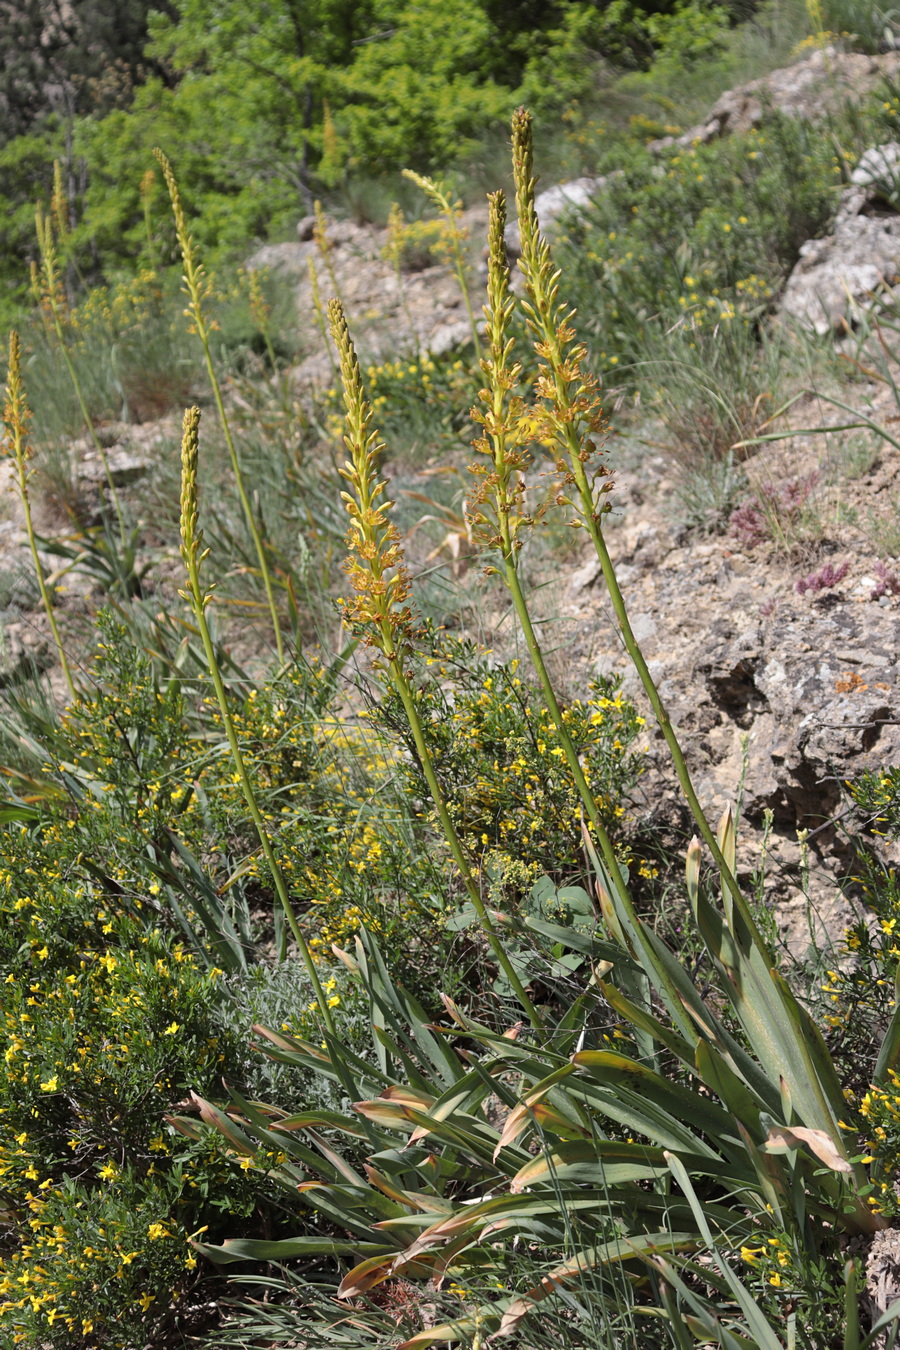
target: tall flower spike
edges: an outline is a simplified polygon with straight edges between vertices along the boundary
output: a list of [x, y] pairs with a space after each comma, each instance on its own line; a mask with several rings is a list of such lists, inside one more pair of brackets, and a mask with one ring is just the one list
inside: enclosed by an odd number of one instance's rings
[[[574, 507], [582, 523], [596, 522], [610, 508], [604, 497], [612, 488], [597, 442], [607, 428], [596, 378], [583, 367], [587, 349], [577, 339], [571, 324], [575, 311], [559, 301], [559, 271], [554, 268], [547, 242], [541, 234], [536, 211], [531, 113], [519, 108], [512, 120], [513, 167], [521, 248], [520, 266], [526, 281], [526, 297], [523, 306], [541, 365], [535, 388], [538, 397], [536, 434], [557, 447], [557, 467], [566, 486], [575, 489]], [[569, 500], [561, 495], [561, 505]]]
[[182, 478], [181, 501], [181, 551], [187, 573], [188, 590], [180, 592], [191, 605], [200, 635], [236, 773], [279, 899], [287, 922], [296, 941], [327, 1031], [334, 1036], [335, 1030], [329, 1006], [307, 941], [294, 913], [285, 879], [277, 860], [266, 823], [258, 804], [252, 780], [248, 771], [223, 680], [206, 612], [211, 590], [202, 591], [200, 580], [200, 567], [209, 550], [202, 550], [202, 532], [198, 526], [198, 473], [200, 409], [193, 407], [184, 411], [181, 451]]
[[184, 265], [183, 287], [189, 303], [185, 313], [192, 321], [191, 329], [199, 338], [204, 354], [205, 363], [221, 427], [229, 454], [236, 487], [249, 534], [253, 542], [265, 590], [272, 623], [279, 665], [284, 665], [285, 653], [272, 576], [265, 546], [248, 493], [236, 444], [232, 433], [212, 355], [210, 334], [215, 325], [206, 316], [204, 305], [212, 289], [188, 228], [177, 182], [169, 160], [159, 147], [155, 147], [153, 153], [163, 172], [170, 196], [178, 241]]
[[524, 470], [527, 460], [521, 445], [522, 400], [513, 394], [521, 372], [520, 364], [510, 362], [514, 341], [508, 330], [515, 303], [509, 289], [509, 268], [504, 237], [506, 222], [505, 193], [499, 191], [489, 194], [488, 275], [488, 303], [484, 308], [489, 354], [480, 362], [488, 384], [479, 394], [483, 409], [472, 409], [472, 418], [483, 426], [484, 434], [473, 443], [475, 449], [488, 460], [488, 464], [478, 463], [468, 466], [478, 482], [470, 502], [470, 513], [479, 542], [511, 561], [521, 546], [520, 531], [533, 521], [524, 511]]
[[516, 562], [522, 528], [532, 523], [523, 511], [523, 470], [527, 461], [521, 445], [525, 434], [531, 436], [536, 410], [529, 409], [528, 432], [524, 433], [523, 402], [511, 393], [520, 377], [520, 366], [510, 363], [513, 342], [508, 330], [514, 304], [509, 285], [509, 268], [504, 238], [506, 219], [505, 196], [500, 192], [489, 196], [488, 303], [485, 311], [490, 351], [482, 366], [490, 386], [479, 395], [487, 411], [473, 410], [473, 417], [482, 424], [485, 433], [474, 445], [491, 464], [470, 466], [480, 482], [473, 499], [482, 508], [476, 518], [481, 541], [500, 555], [500, 572], [509, 592], [562, 749], [616, 891], [627, 906], [628, 898], [617, 856], [569, 731], [532, 619]]
[[560, 451], [559, 466], [575, 501], [560, 495], [560, 503], [571, 505], [594, 545], [625, 647], [636, 669], [673, 760], [678, 780], [699, 830], [720, 871], [723, 882], [751, 938], [764, 953], [765, 946], [747, 902], [701, 806], [677, 736], [633, 629], [603, 532], [602, 516], [609, 508], [604, 496], [613, 487], [611, 481], [599, 482], [609, 473], [598, 454], [596, 440], [606, 427], [594, 378], [581, 369], [586, 349], [576, 342], [570, 321], [575, 312], [558, 303], [558, 272], [553, 269], [549, 248], [540, 231], [536, 213], [531, 114], [519, 108], [512, 120], [513, 167], [522, 253], [519, 264], [526, 281], [527, 297], [524, 306], [541, 366], [536, 388], [542, 401], [545, 426], [552, 433]]
[[209, 327], [203, 311], [203, 301], [209, 297], [212, 287], [194, 246], [193, 238], [188, 228], [178, 185], [170, 162], [160, 147], [154, 147], [153, 153], [162, 170], [169, 193], [176, 229], [176, 235], [184, 266], [184, 288], [189, 301], [186, 314], [193, 319], [196, 331], [203, 339], [207, 334]]
[[185, 410], [183, 417], [183, 432], [181, 446], [181, 463], [182, 467], [180, 528], [181, 536], [181, 554], [186, 567], [189, 571], [198, 566], [204, 555], [199, 554], [202, 546], [202, 531], [198, 527], [198, 477], [200, 409], [195, 406]]
[[41, 263], [40, 272], [40, 288], [42, 308], [60, 323], [68, 314], [68, 302], [62, 283], [51, 215], [45, 215], [43, 208], [38, 204], [35, 214], [36, 232]]
[[380, 669], [386, 672], [401, 701], [434, 806], [459, 873], [497, 962], [537, 1032], [542, 1032], [542, 1021], [499, 937], [482, 898], [479, 882], [470, 866], [435, 771], [410, 678], [405, 668], [405, 658], [413, 649], [414, 628], [407, 600], [411, 590], [398, 535], [388, 516], [393, 503], [385, 498], [386, 482], [378, 477], [378, 460], [383, 447], [372, 424], [372, 411], [365, 396], [359, 364], [340, 301], [333, 298], [327, 307], [331, 331], [340, 362], [347, 427], [345, 442], [351, 456], [341, 473], [352, 489], [341, 494], [351, 520], [347, 538], [351, 552], [344, 567], [356, 595], [343, 606], [352, 630], [381, 653]]
[[412, 635], [412, 614], [406, 603], [410, 593], [410, 584], [397, 531], [388, 514], [394, 503], [386, 498], [387, 482], [378, 476], [378, 465], [383, 446], [372, 423], [372, 410], [365, 395], [359, 363], [340, 300], [332, 299], [328, 305], [329, 323], [340, 366], [347, 430], [344, 438], [350, 457], [340, 472], [352, 490], [340, 493], [351, 520], [347, 538], [350, 553], [343, 567], [356, 594], [343, 605], [350, 627], [361, 635], [366, 643], [377, 647], [388, 661], [400, 660], [410, 648]]

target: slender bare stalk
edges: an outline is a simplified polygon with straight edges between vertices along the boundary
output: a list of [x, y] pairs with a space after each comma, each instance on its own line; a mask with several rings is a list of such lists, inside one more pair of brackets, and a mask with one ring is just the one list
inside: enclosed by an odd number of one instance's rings
[[333, 253], [333, 245], [327, 233], [327, 221], [320, 201], [316, 200], [314, 204], [314, 211], [316, 224], [313, 231], [313, 238], [328, 275], [332, 290], [332, 294], [338, 299], [342, 298], [338, 280], [334, 266]]
[[151, 215], [152, 205], [157, 183], [155, 171], [151, 168], [146, 171], [141, 180], [139, 191], [143, 210], [146, 241], [150, 266], [155, 269], [156, 265], [156, 251], [153, 239]]
[[495, 958], [535, 1029], [542, 1032], [544, 1026], [494, 927], [461, 844], [431, 759], [405, 663], [413, 648], [414, 630], [408, 602], [410, 585], [397, 532], [388, 515], [393, 503], [385, 498], [387, 483], [378, 477], [378, 461], [383, 447], [372, 424], [372, 411], [364, 392], [359, 364], [340, 301], [334, 299], [328, 304], [331, 331], [340, 362], [347, 426], [345, 441], [351, 458], [341, 472], [352, 490], [341, 494], [351, 519], [348, 540], [351, 551], [344, 568], [356, 594], [343, 605], [349, 627], [380, 653], [379, 667], [385, 670], [402, 703], [434, 806], [463, 883]]
[[398, 203], [394, 202], [390, 209], [387, 225], [387, 241], [382, 251], [385, 258], [393, 264], [401, 302], [417, 355], [420, 351], [420, 344], [409, 305], [408, 297], [401, 266], [403, 246], [404, 219], [402, 211]]
[[21, 348], [18, 332], [12, 331], [9, 340], [9, 352], [4, 419], [8, 434], [6, 452], [16, 465], [17, 487], [25, 517], [26, 531], [40, 593], [65, 679], [73, 700], [78, 696], [61, 637], [39, 554], [33, 525], [28, 487], [28, 481], [33, 471], [29, 467], [31, 449], [27, 439], [27, 425], [31, 415], [27, 403], [21, 371]]
[[328, 334], [328, 327], [318, 279], [318, 274], [311, 253], [308, 257], [308, 269], [314, 315], [326, 349], [335, 382], [339, 381], [339, 373], [332, 346]]
[[190, 603], [199, 629], [209, 670], [238, 778], [281, 904], [287, 921], [298, 947], [326, 1028], [331, 1035], [335, 1034], [332, 1016], [310, 949], [293, 911], [284, 877], [277, 861], [244, 759], [229, 705], [206, 615], [213, 587], [204, 589], [201, 583], [201, 566], [209, 551], [203, 549], [203, 535], [198, 523], [198, 475], [200, 410], [195, 407], [185, 410], [181, 451], [182, 476], [181, 499], [181, 553], [188, 576], [188, 590], [181, 593]]
[[452, 202], [445, 184], [407, 169], [402, 173], [423, 191], [437, 208], [445, 223], [448, 243], [453, 269], [469, 319], [476, 357], [481, 359], [481, 337], [469, 294], [466, 263], [462, 251], [462, 242], [467, 236], [467, 231], [460, 225], [459, 216], [463, 205], [460, 201]]
[[263, 337], [273, 374], [273, 379], [277, 372], [277, 363], [271, 336], [270, 321], [272, 311], [263, 291], [258, 270], [254, 269], [249, 273], [249, 304], [251, 317]]
[[[99, 440], [68, 345], [65, 330], [65, 321], [68, 308], [62, 286], [52, 217], [46, 216], [39, 205], [36, 212], [36, 228], [41, 264], [39, 273], [32, 279], [39, 294], [42, 312], [47, 316], [54, 331], [89, 435], [100, 460], [118, 521], [122, 543], [125, 544], [125, 529], [123, 513], [105, 450]], [[54, 214], [58, 221], [62, 221], [62, 206], [54, 199]]]
[[184, 265], [184, 289], [189, 301], [186, 312], [200, 341], [219, 419], [228, 450], [239, 498], [254, 545], [270, 611], [279, 663], [284, 666], [284, 646], [275, 598], [273, 581], [264, 543], [251, 504], [237, 450], [224, 405], [224, 400], [212, 356], [210, 337], [212, 325], [205, 315], [204, 303], [210, 293], [210, 286], [187, 225], [176, 180], [169, 161], [157, 146], [154, 154], [162, 169], [171, 199], [178, 241]]

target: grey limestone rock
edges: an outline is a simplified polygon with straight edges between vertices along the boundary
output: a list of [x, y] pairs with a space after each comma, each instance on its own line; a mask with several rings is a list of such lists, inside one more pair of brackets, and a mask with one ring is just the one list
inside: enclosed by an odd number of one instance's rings
[[[541, 231], [547, 233], [565, 211], [588, 208], [592, 200], [607, 182], [606, 177], [583, 177], [556, 185], [538, 194], [535, 200], [535, 209]], [[505, 236], [508, 249], [515, 254], [520, 253], [520, 241], [517, 223], [513, 220], [507, 226]]]
[[845, 331], [853, 321], [855, 309], [867, 307], [885, 285], [893, 285], [900, 277], [900, 216], [885, 212], [865, 213], [870, 201], [869, 193], [859, 184], [844, 194], [832, 234], [822, 239], [808, 241], [801, 247], [799, 260], [789, 278], [780, 303], [781, 313], [822, 335], [835, 331]]

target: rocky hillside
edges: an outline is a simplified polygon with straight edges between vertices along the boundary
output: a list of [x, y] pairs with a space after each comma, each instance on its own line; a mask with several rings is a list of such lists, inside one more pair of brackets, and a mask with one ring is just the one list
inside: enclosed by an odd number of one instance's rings
[[[854, 366], [849, 411], [807, 394], [776, 425], [780, 441], [743, 449], [746, 495], [721, 532], [705, 537], [686, 531], [675, 510], [672, 454], [641, 448], [661, 435], [628, 416], [608, 444], [617, 477], [611, 538], [634, 627], [684, 740], [702, 799], [713, 813], [738, 796], [743, 812], [742, 864], [751, 871], [759, 865], [763, 832], [768, 830], [768, 877], [784, 929], [796, 948], [807, 940], [807, 900], [799, 888], [801, 859], [810, 851], [813, 895], [829, 932], [843, 919], [835, 880], [848, 864], [839, 823], [844, 804], [842, 784], [862, 770], [896, 762], [900, 741], [898, 626], [900, 607], [900, 518], [897, 499], [900, 448], [872, 428], [891, 428], [900, 414], [893, 354], [885, 348], [878, 369], [860, 359], [852, 334], [870, 305], [900, 278], [900, 219], [895, 210], [900, 144], [875, 146], [854, 168], [829, 237], [808, 241], [779, 302], [781, 319], [834, 335], [835, 353]], [[330, 264], [369, 358], [382, 359], [401, 351], [443, 354], [466, 342], [471, 328], [458, 288], [444, 265], [433, 261], [399, 274], [386, 255], [387, 233], [376, 226], [329, 220]], [[821, 50], [797, 64], [727, 94], [681, 142], [685, 147], [760, 125], [774, 109], [801, 118], [823, 118], [849, 97], [858, 97], [900, 70], [900, 54], [873, 58]], [[594, 563], [570, 564], [560, 583], [558, 562], [535, 559], [534, 576], [556, 583], [541, 591], [547, 619], [558, 619], [566, 650], [568, 683], [575, 690], [596, 671], [619, 671], [639, 702], [643, 698], [627, 665]], [[307, 355], [289, 376], [298, 393], [331, 383], [331, 366], [314, 326], [309, 264], [319, 258], [312, 219], [305, 219], [296, 242], [264, 247], [248, 261], [249, 269], [266, 269], [295, 294], [299, 319], [308, 332]], [[117, 482], [126, 489], [151, 472], [154, 458], [174, 437], [172, 423], [103, 428]], [[18, 596], [8, 597], [4, 681], [13, 683], [32, 662], [47, 666], [50, 652], [41, 615]], [[607, 180], [594, 178], [549, 187], [537, 204], [546, 228], [590, 208]], [[638, 808], [662, 820], [676, 811], [665, 759], [651, 736], [651, 772]], [[24, 542], [19, 519], [11, 513], [3, 525], [1, 566], [12, 577], [20, 570]], [[475, 275], [481, 266], [486, 213], [479, 206], [463, 213]], [[71, 573], [63, 603], [85, 614], [93, 603], [89, 586]], [[100, 479], [96, 458], [87, 441], [75, 447], [79, 474], [88, 489]], [[405, 468], [402, 481], [408, 492], [429, 493], [429, 475]]]
[[[812, 893], [827, 931], [838, 932], [847, 912], [834, 880], [849, 864], [840, 827], [845, 779], [896, 761], [900, 745], [897, 660], [900, 587], [898, 492], [900, 448], [862, 427], [788, 437], [791, 428], [844, 427], [855, 416], [809, 395], [777, 425], [785, 440], [749, 452], [747, 498], [724, 533], [706, 538], [687, 535], [673, 511], [673, 460], [664, 454], [621, 455], [613, 437], [609, 454], [618, 465], [614, 551], [637, 633], [684, 739], [702, 798], [713, 813], [740, 797], [745, 825], [743, 864], [749, 871], [759, 866], [762, 832], [769, 829], [768, 878], [787, 935], [797, 950], [808, 941], [807, 898], [799, 887], [801, 857], [809, 848]], [[896, 210], [900, 144], [873, 146], [853, 168], [830, 235], [808, 241], [777, 305], [783, 320], [835, 335], [836, 351], [849, 360], [861, 316], [900, 276], [900, 218]], [[419, 345], [441, 353], [468, 333], [457, 290], [439, 266], [408, 278], [404, 311], [394, 274], [382, 257], [384, 232], [343, 222], [333, 230], [336, 272], [351, 309], [365, 317], [371, 350], [377, 355], [407, 341], [410, 313]], [[826, 50], [722, 96], [701, 124], [678, 138], [685, 147], [760, 126], [774, 109], [804, 119], [824, 119], [848, 99], [859, 99], [900, 70], [900, 54], [871, 57]], [[642, 693], [626, 659], [594, 562], [589, 559], [551, 592], [566, 651], [586, 681], [592, 671], [619, 671], [638, 701]], [[900, 411], [891, 381], [898, 371], [891, 353], [883, 370], [863, 370], [847, 397], [871, 424], [889, 427]], [[589, 208], [607, 180], [581, 179], [544, 190], [537, 205], [545, 229]], [[300, 312], [311, 311], [306, 262], [316, 245], [302, 241], [260, 251], [251, 263], [276, 268], [296, 289]], [[665, 816], [664, 799], [674, 802], [662, 748], [646, 790], [646, 809]], [[313, 354], [294, 373], [300, 383], [327, 375], [322, 354]], [[484, 213], [468, 211], [464, 223], [476, 240], [484, 236]]]

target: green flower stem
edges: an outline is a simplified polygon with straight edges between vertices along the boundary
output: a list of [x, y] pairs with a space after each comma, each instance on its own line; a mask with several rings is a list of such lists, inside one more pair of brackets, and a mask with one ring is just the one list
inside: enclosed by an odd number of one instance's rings
[[398, 534], [389, 516], [393, 503], [384, 499], [387, 483], [378, 479], [378, 462], [383, 447], [372, 425], [372, 409], [365, 395], [358, 359], [340, 302], [332, 298], [328, 310], [331, 331], [340, 362], [347, 426], [345, 442], [351, 458], [341, 472], [353, 490], [342, 494], [350, 519], [348, 538], [351, 552], [344, 567], [356, 596], [343, 605], [350, 626], [382, 654], [377, 666], [385, 667], [404, 708], [428, 788], [454, 861], [494, 956], [536, 1031], [543, 1033], [543, 1023], [525, 989], [495, 929], [463, 849], [436, 774], [403, 658], [413, 649], [414, 633], [411, 613], [404, 603], [410, 592]]
[[444, 185], [406, 168], [402, 174], [422, 189], [436, 206], [446, 222], [452, 258], [452, 266], [467, 313], [471, 329], [476, 359], [481, 357], [481, 337], [470, 298], [466, 274], [466, 265], [460, 245], [460, 238], [465, 236], [457, 220], [457, 210], [461, 208], [461, 201], [454, 207]]
[[576, 509], [596, 551], [627, 652], [636, 669], [670, 753], [680, 786], [703, 839], [709, 848], [726, 887], [754, 941], [765, 951], [764, 943], [734, 875], [699, 802], [677, 736], [634, 633], [601, 526], [602, 511], [585, 464], [594, 448], [579, 426], [579, 404], [588, 385], [579, 368], [584, 348], [565, 350], [574, 336], [566, 324], [572, 315], [557, 304], [558, 274], [553, 267], [548, 247], [540, 232], [534, 206], [530, 115], [522, 111], [513, 118], [514, 164], [522, 255], [519, 263], [525, 275], [530, 302], [526, 307], [539, 351], [551, 380], [543, 392], [555, 411], [555, 431], [565, 450], [577, 495]]
[[28, 474], [24, 460], [17, 453], [16, 457], [19, 494], [25, 518], [26, 530], [40, 593], [52, 634], [66, 683], [73, 700], [77, 698], [77, 693], [48, 590], [36, 543], [27, 484]]
[[480, 358], [481, 346], [477, 324], [469, 294], [464, 261], [462, 255], [457, 235], [454, 231], [452, 238], [452, 246], [454, 262], [454, 270], [472, 331], [474, 347], [476, 358]]
[[494, 927], [481, 895], [479, 886], [466, 858], [435, 772], [411, 688], [397, 657], [387, 658], [393, 684], [402, 702], [427, 784], [444, 833], [466, 890], [495, 958], [520, 1002], [534, 1029], [542, 1033], [544, 1029], [541, 1017], [524, 987]]
[[21, 352], [19, 334], [13, 331], [10, 335], [9, 358], [5, 419], [8, 423], [11, 447], [16, 466], [18, 490], [25, 518], [26, 530], [40, 593], [67, 685], [73, 700], [78, 697], [57, 622], [37, 547], [32, 518], [28, 488], [28, 449], [25, 438], [25, 427], [28, 415], [21, 375]]
[[99, 440], [82, 391], [81, 385], [67, 346], [59, 318], [54, 309], [54, 326], [67, 369], [74, 388], [81, 412], [91, 440], [102, 464], [110, 495], [116, 514], [122, 539], [126, 538], [124, 520], [119, 496], [115, 486], [107, 455]]
[[[638, 674], [670, 753], [680, 786], [702, 837], [714, 859], [723, 880], [753, 938], [762, 945], [762, 938], [732, 870], [707, 819], [695, 790], [679, 740], [630, 622], [625, 602], [600, 522], [593, 491], [581, 458], [581, 450], [575, 430], [570, 424], [566, 429], [567, 446], [578, 493], [581, 520], [588, 533], [597, 555], [626, 651]], [[558, 344], [545, 328], [545, 342], [559, 398], [565, 398], [567, 391]]]
[[[632, 916], [631, 901], [611, 839], [602, 822], [597, 806], [566, 724], [531, 618], [518, 570], [519, 530], [532, 522], [523, 512], [524, 489], [521, 475], [526, 463], [516, 443], [516, 428], [511, 403], [517, 408], [519, 401], [509, 398], [520, 374], [520, 366], [509, 364], [513, 345], [508, 331], [515, 303], [509, 292], [509, 267], [505, 245], [506, 205], [503, 192], [489, 193], [488, 282], [488, 304], [485, 308], [489, 355], [481, 364], [490, 386], [481, 396], [489, 410], [473, 413], [485, 428], [485, 435], [475, 446], [490, 458], [493, 471], [474, 495], [475, 503], [489, 505], [490, 515], [479, 513], [475, 516], [482, 539], [502, 558], [503, 574], [540, 684], [573, 779], [599, 843], [616, 892]], [[476, 478], [484, 477], [484, 470], [471, 466]]]
[[284, 666], [285, 658], [283, 641], [274, 592], [273, 582], [264, 544], [248, 495], [238, 454], [226, 412], [220, 385], [213, 360], [209, 336], [210, 330], [203, 308], [203, 301], [209, 291], [202, 264], [197, 258], [193, 241], [189, 233], [176, 181], [169, 160], [157, 148], [154, 153], [163, 171], [170, 194], [176, 226], [176, 231], [185, 269], [184, 276], [185, 289], [189, 299], [188, 314], [192, 320], [203, 350], [205, 363], [220, 423], [228, 450], [240, 502], [255, 548], [270, 611], [279, 665]]
[[209, 670], [236, 770], [247, 806], [255, 826], [262, 850], [272, 875], [280, 903], [299, 950], [327, 1031], [332, 1036], [336, 1035], [333, 1019], [311, 952], [293, 910], [283, 874], [277, 862], [246, 766], [234, 724], [206, 616], [210, 593], [201, 587], [200, 566], [206, 554], [202, 551], [202, 534], [197, 527], [197, 475], [198, 439], [200, 412], [197, 407], [185, 411], [182, 450], [182, 555], [186, 568], [190, 590], [189, 598], [199, 629]]
[[262, 576], [273, 627], [278, 661], [282, 667], [285, 662], [283, 639], [275, 600], [273, 583], [263, 540], [247, 492], [236, 448], [224, 406], [224, 402], [212, 358], [208, 334], [205, 327], [200, 332], [207, 370], [219, 419], [227, 445], [240, 501], [254, 544]]
[[329, 340], [328, 329], [318, 279], [318, 273], [311, 253], [308, 257], [308, 270], [314, 315], [328, 355], [334, 381], [338, 383], [340, 377], [331, 342]]
[[611, 839], [600, 817], [595, 798], [586, 777], [576, 749], [564, 720], [551, 678], [547, 669], [542, 650], [533, 626], [515, 560], [504, 556], [504, 579], [510, 593], [523, 633], [530, 656], [550, 712], [555, 724], [561, 747], [590, 821], [594, 829], [613, 882], [620, 896], [630, 905], [627, 888]]
[[388, 242], [383, 251], [383, 255], [393, 263], [398, 292], [414, 346], [417, 358], [421, 355], [421, 346], [410, 308], [402, 268], [404, 218], [403, 213], [398, 203], [394, 202], [391, 207], [387, 224]]

